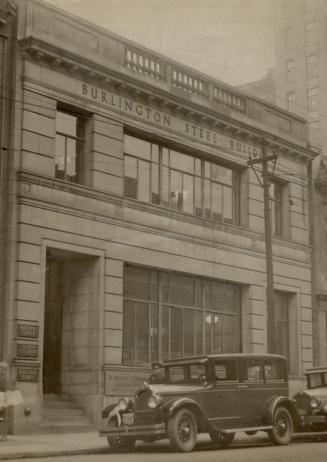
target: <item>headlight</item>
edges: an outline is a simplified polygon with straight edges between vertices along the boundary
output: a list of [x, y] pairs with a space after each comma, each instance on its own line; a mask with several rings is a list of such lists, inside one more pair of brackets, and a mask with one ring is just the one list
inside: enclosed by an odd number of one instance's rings
[[129, 402], [127, 398], [125, 397], [124, 397], [120, 399], [118, 403], [118, 407], [120, 411], [124, 411], [128, 408]]
[[310, 405], [312, 409], [316, 409], [321, 405], [321, 401], [318, 398], [314, 397], [312, 399], [311, 397]]
[[157, 406], [161, 403], [161, 399], [160, 395], [154, 393], [149, 397], [148, 402], [148, 406], [153, 409], [154, 408], [159, 407]]
[[326, 415], [327, 413], [327, 403], [326, 404], [325, 403], [323, 407], [323, 411]]

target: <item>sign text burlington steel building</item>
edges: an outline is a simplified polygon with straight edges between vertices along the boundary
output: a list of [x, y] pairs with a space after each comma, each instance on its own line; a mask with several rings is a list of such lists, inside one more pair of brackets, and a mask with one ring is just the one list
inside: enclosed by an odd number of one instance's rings
[[182, 135], [201, 141], [206, 144], [246, 154], [252, 157], [256, 157], [261, 154], [261, 148], [250, 143], [244, 143], [209, 129], [186, 121], [167, 112], [156, 109], [111, 91], [109, 91], [81, 82], [81, 92], [84, 97], [94, 100], [103, 105], [108, 106], [113, 110], [126, 114], [131, 115], [143, 120], [177, 132]]

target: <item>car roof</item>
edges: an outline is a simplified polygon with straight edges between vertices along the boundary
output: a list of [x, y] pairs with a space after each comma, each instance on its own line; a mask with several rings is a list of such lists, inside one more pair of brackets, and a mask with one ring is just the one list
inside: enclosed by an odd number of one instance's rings
[[320, 366], [311, 368], [306, 370], [305, 373], [305, 374], [316, 373], [323, 372], [327, 372], [327, 365], [323, 366]]
[[275, 359], [282, 360], [286, 361], [286, 358], [282, 356], [273, 354], [258, 354], [252, 353], [248, 354], [244, 353], [237, 353], [235, 354], [213, 354], [197, 356], [187, 357], [171, 360], [164, 360], [161, 364], [162, 366], [181, 365], [196, 363], [204, 363], [211, 359], [247, 359], [245, 358], [252, 359]]

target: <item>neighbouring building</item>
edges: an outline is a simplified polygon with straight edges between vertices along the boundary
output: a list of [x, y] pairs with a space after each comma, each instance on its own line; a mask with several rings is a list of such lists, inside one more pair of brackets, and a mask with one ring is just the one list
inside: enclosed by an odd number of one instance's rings
[[[18, 5], [18, 43], [16, 91], [15, 136], [11, 159], [11, 193], [7, 248], [10, 258], [4, 303], [7, 310], [1, 328], [2, 360], [10, 363], [12, 383], [24, 396], [25, 406], [17, 408], [14, 417], [15, 431], [42, 423], [49, 396], [64, 395], [75, 401], [94, 423], [98, 420], [102, 406], [122, 395], [131, 395], [149, 374], [151, 362], [175, 357], [224, 352], [274, 352], [288, 356], [292, 390], [302, 386], [304, 370], [312, 364], [311, 256], [307, 173], [315, 154], [308, 148], [304, 119], [246, 94], [232, 87], [150, 50], [36, 0], [19, 0]], [[278, 157], [275, 168], [271, 165], [271, 198], [276, 309], [273, 325], [266, 307], [266, 278], [263, 199], [259, 167], [253, 170], [247, 166], [247, 159], [261, 155], [262, 139]], [[267, 330], [273, 332], [271, 344], [267, 340]], [[32, 411], [28, 416], [23, 413], [27, 406]]]
[[[10, 255], [6, 252], [7, 244], [9, 237], [7, 224], [10, 217], [10, 196], [9, 185], [10, 187], [9, 175], [13, 151], [14, 117], [15, 99], [15, 60], [17, 24], [16, 9], [14, 3], [8, 0], [1, 0], [0, 3], [0, 253], [1, 257], [0, 274], [0, 334], [5, 315], [4, 301], [7, 278], [8, 263], [10, 259]], [[2, 356], [2, 349], [3, 345], [0, 340], [0, 359]]]
[[238, 84], [238, 89], [248, 93], [253, 96], [257, 97], [272, 104], [276, 104], [276, 89], [275, 68], [269, 68], [266, 75], [262, 78], [258, 80], [239, 85]]
[[313, 299], [313, 331], [314, 365], [326, 364], [327, 360], [327, 245], [326, 237], [327, 223], [326, 201], [327, 197], [327, 177], [326, 173], [327, 157], [327, 58], [326, 50], [327, 18], [327, 2], [323, 0], [279, 0], [274, 2], [275, 9], [276, 91], [276, 104], [308, 119], [308, 134], [310, 143], [320, 149], [320, 154], [316, 159], [313, 166], [315, 184], [314, 193], [314, 247], [312, 287]]

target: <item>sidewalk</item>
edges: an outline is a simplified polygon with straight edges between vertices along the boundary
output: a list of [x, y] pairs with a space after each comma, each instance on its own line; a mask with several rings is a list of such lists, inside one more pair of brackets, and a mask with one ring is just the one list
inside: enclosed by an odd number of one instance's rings
[[[106, 453], [110, 456], [110, 450], [106, 438], [100, 438], [96, 431], [79, 433], [34, 434], [24, 435], [9, 435], [6, 440], [0, 442], [0, 460], [20, 459], [69, 455], [77, 455]], [[253, 436], [248, 436], [243, 433], [237, 433], [232, 446], [264, 444], [268, 445], [272, 444], [267, 435], [263, 432], [259, 432]], [[299, 440], [306, 441], [319, 438], [323, 438], [327, 441], [326, 434], [298, 434], [294, 436], [294, 440]], [[198, 444], [211, 444], [208, 435], [199, 435], [198, 440]], [[169, 448], [168, 440], [164, 440], [157, 443], [159, 452]]]
[[106, 438], [100, 438], [96, 431], [91, 432], [75, 433], [64, 433], [48, 434], [44, 433], [40, 434], [8, 435], [7, 440], [0, 440], [0, 460], [4, 460], [25, 458], [48, 457], [52, 456], [90, 454], [109, 452], [109, 447]]

